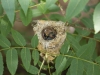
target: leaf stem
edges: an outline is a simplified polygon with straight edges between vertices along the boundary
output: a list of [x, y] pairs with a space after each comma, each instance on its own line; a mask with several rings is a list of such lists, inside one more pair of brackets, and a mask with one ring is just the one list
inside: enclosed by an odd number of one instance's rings
[[0, 52], [6, 50], [13, 48], [18, 48], [16, 49], [24, 48], [28, 48], [32, 50], [38, 50], [38, 49], [30, 47], [8, 47], [10, 48], [6, 48], [0, 49]]
[[92, 38], [87, 36], [75, 34], [71, 34], [72, 33], [66, 32], [68, 33], [72, 35], [77, 36], [83, 37], [89, 39], [96, 40], [94, 41], [100, 42], [100, 40], [96, 39], [97, 38]]
[[77, 57], [69, 55], [62, 55], [65, 56], [72, 58], [81, 60], [92, 64], [100, 66], [99, 64], [92, 62], [88, 60], [87, 60]]

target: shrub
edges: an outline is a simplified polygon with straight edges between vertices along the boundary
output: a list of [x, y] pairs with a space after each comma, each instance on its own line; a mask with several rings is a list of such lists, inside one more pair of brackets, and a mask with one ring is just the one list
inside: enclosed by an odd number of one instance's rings
[[[61, 1], [65, 4], [68, 3], [68, 5], [66, 8], [66, 10], [63, 10], [63, 4], [62, 6], [59, 0], [38, 0], [38, 2], [30, 0], [0, 0], [0, 75], [4, 75], [3, 74], [5, 67], [3, 59], [6, 55], [6, 60], [7, 68], [9, 71], [11, 75], [15, 75], [18, 68], [18, 64], [26, 70], [27, 72], [27, 74], [40, 75], [48, 75], [46, 74], [53, 75], [100, 75], [100, 57], [97, 53], [96, 43], [99, 42], [100, 42], [100, 33], [99, 35], [100, 28], [99, 23], [100, 25], [100, 2], [92, 6], [89, 6], [87, 3], [90, 1], [88, 0], [63, 0]], [[38, 39], [36, 35], [32, 36], [34, 37], [28, 36], [30, 37], [29, 39], [25, 39], [25, 35], [20, 32], [19, 32], [13, 28], [14, 26], [15, 21], [17, 20], [15, 15], [17, 14], [15, 13], [19, 13], [20, 19], [24, 26], [28, 26], [31, 22], [33, 18], [43, 15], [45, 16], [42, 18], [40, 18], [46, 20], [63, 21], [64, 23], [68, 23], [68, 26], [72, 26], [75, 27], [75, 31], [73, 34], [66, 32], [67, 34], [66, 39], [63, 45], [60, 50], [60, 54], [52, 61], [53, 63], [52, 65], [51, 62], [47, 63], [44, 62], [46, 62], [44, 58], [41, 62], [40, 55], [40, 53], [37, 48], [38, 43]], [[83, 17], [81, 16], [81, 12], [87, 13], [91, 10], [89, 9], [94, 9], [94, 11], [87, 16], [89, 17]], [[75, 20], [75, 18], [79, 20], [80, 22], [73, 21], [73, 17]], [[29, 46], [28, 44], [29, 40], [31, 41]], [[20, 64], [20, 58], [22, 62], [21, 65]], [[61, 12], [59, 15], [59, 11]]]

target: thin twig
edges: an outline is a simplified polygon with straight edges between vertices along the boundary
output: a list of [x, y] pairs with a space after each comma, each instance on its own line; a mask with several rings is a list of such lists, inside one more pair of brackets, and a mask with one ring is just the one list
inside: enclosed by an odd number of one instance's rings
[[46, 53], [41, 65], [39, 71], [38, 70], [38, 75], [40, 75], [41, 70], [44, 64], [47, 54], [48, 53]]
[[51, 75], [50, 66], [48, 62], [48, 65], [49, 75]]
[[65, 12], [60, 4], [60, 2], [58, 2], [58, 7], [60, 8], [61, 12], [63, 15], [64, 16], [65, 16]]

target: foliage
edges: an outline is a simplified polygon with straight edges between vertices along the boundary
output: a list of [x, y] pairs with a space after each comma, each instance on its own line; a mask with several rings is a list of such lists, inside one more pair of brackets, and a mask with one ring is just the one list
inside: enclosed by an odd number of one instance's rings
[[[4, 69], [5, 68], [4, 65], [3, 56], [6, 56], [6, 61], [7, 67], [11, 75], [15, 75], [18, 68], [18, 64], [23, 67], [27, 72], [28, 73], [35, 75], [48, 75], [44, 72], [43, 74], [41, 70], [45, 70], [50, 72], [47, 72], [51, 75], [96, 75], [100, 75], [100, 56], [97, 55], [96, 50], [96, 42], [100, 42], [100, 35], [99, 30], [100, 32], [100, 25], [99, 27], [100, 21], [100, 2], [94, 6], [89, 6], [86, 4], [90, 1], [88, 0], [61, 0], [65, 3], [68, 2], [68, 6], [67, 6], [66, 10], [63, 10], [61, 5], [60, 4], [59, 0], [38, 0], [38, 3], [37, 3], [33, 0], [0, 0], [0, 75], [3, 75]], [[67, 34], [66, 39], [63, 45], [60, 50], [60, 54], [56, 57], [54, 61], [54, 66], [48, 64], [50, 63], [44, 64], [45, 60], [42, 61], [44, 62], [41, 62], [40, 57], [40, 53], [37, 49], [38, 41], [37, 35], [34, 35], [31, 39], [30, 45], [31, 46], [27, 45], [28, 40], [19, 32], [14, 29], [14, 24], [16, 20], [16, 16], [14, 15], [17, 13], [19, 13], [20, 18], [24, 26], [28, 26], [32, 19], [33, 18], [43, 15], [44, 15], [44, 18], [41, 19], [47, 19], [51, 20], [67, 22], [70, 24], [74, 24], [75, 28], [76, 27], [78, 27], [82, 25], [79, 23], [73, 23], [72, 19], [76, 17], [76, 18], [80, 19], [80, 22], [84, 25], [83, 29], [77, 28], [76, 28], [75, 33], [76, 34], [71, 34], [67, 32], [66, 31]], [[90, 14], [88, 18], [86, 17], [79, 18], [82, 11], [87, 13], [91, 7], [93, 10], [94, 8], [94, 12]], [[56, 12], [58, 12], [60, 11], [62, 12], [62, 16], [61, 14], [53, 14]], [[19, 58], [20, 58], [22, 62], [21, 65], [20, 64], [18, 61], [19, 61]], [[96, 32], [94, 32], [88, 29], [91, 29], [95, 31]], [[14, 42], [10, 41], [13, 40], [10, 38], [14, 38], [13, 39]], [[51, 15], [49, 16], [45, 15], [47, 14], [49, 14]], [[54, 71], [52, 72], [51, 70], [53, 69]], [[49, 13], [54, 13], [52, 14], [51, 14]], [[92, 38], [91, 36], [92, 33]]]

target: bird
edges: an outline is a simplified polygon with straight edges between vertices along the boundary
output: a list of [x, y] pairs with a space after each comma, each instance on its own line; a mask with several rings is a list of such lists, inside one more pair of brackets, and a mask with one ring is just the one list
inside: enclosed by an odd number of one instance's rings
[[42, 36], [44, 40], [51, 40], [55, 38], [57, 34], [57, 31], [53, 28], [49, 26], [49, 27], [44, 28], [42, 31]]

